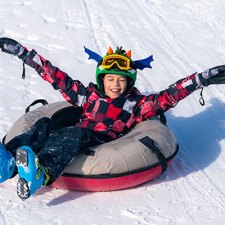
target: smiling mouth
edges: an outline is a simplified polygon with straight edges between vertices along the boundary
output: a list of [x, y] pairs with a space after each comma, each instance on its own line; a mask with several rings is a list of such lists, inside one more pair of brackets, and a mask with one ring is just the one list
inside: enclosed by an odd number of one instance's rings
[[116, 93], [120, 92], [120, 89], [110, 89], [111, 92]]

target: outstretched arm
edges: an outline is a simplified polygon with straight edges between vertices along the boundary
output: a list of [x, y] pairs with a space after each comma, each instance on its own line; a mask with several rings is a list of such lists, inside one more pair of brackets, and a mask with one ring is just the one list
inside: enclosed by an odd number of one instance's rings
[[196, 73], [184, 78], [169, 86], [169, 88], [162, 91], [158, 93], [146, 96], [142, 100], [142, 104], [140, 101], [140, 115], [146, 118], [157, 115], [161, 114], [166, 111], [176, 106], [178, 102], [186, 97], [196, 90], [208, 85], [215, 84], [225, 84], [225, 67], [223, 64], [222, 66], [218, 66], [207, 70], [201, 73]]
[[0, 38], [0, 49], [4, 52], [17, 56], [27, 65], [35, 69], [40, 76], [51, 84], [55, 90], [59, 90], [65, 99], [72, 104], [76, 106], [81, 106], [84, 100], [87, 91], [83, 84], [79, 80], [74, 80], [66, 73], [62, 71], [58, 68], [52, 65], [49, 61], [45, 59], [41, 56], [37, 54], [35, 50], [30, 51], [25, 47], [20, 44], [14, 40], [9, 38]]

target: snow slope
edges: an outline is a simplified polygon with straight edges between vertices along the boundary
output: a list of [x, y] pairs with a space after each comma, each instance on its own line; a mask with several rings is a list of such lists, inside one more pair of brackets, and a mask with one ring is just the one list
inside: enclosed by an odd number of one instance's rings
[[[126, 0], [102, 1], [72, 0], [62, 1], [41, 0], [37, 1], [31, 0], [0, 0], [0, 36], [7, 36], [15, 39], [30, 49], [34, 48], [42, 55], [74, 78], [81, 80], [85, 84], [95, 81], [95, 63], [89, 60], [83, 49], [84, 45], [102, 55], [106, 53], [108, 47], [124, 46], [125, 49], [132, 49], [134, 61], [154, 54], [153, 70], [140, 71], [136, 86], [144, 93], [157, 92], [185, 76], [225, 62], [225, 47], [224, 43], [225, 33], [225, 21], [224, 16], [225, 2], [220, 0], [181, 0]], [[206, 106], [202, 107], [198, 102], [199, 98], [199, 90], [181, 102], [172, 110], [167, 113], [168, 123], [175, 133], [180, 145], [180, 151], [165, 175], [153, 181], [136, 188], [114, 192], [94, 193], [73, 192], [53, 189], [47, 187], [43, 188], [33, 197], [24, 202], [17, 197], [15, 188], [17, 179], [15, 178], [0, 185], [0, 225], [37, 225], [41, 224], [62, 225], [103, 225], [107, 224], [118, 225], [203, 225], [225, 224], [225, 86], [212, 86], [204, 89], [204, 94]], [[38, 98], [44, 98], [51, 102], [62, 100], [61, 95], [40, 79], [32, 69], [27, 68], [26, 79], [22, 80], [22, 64], [20, 60], [7, 54], [0, 53], [0, 137], [4, 136], [17, 118], [23, 114], [25, 107]]]

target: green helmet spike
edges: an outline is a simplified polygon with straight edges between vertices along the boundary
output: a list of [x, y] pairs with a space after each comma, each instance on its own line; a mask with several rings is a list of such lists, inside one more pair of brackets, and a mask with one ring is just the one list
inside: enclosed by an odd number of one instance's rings
[[123, 51], [122, 45], [121, 47], [117, 47], [116, 51], [114, 52], [117, 54], [123, 55], [127, 52], [124, 50]]

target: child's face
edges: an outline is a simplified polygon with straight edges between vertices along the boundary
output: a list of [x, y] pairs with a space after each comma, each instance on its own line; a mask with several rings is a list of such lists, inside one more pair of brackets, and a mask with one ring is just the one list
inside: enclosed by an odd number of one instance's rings
[[117, 98], [126, 91], [127, 83], [127, 78], [125, 76], [113, 74], [106, 74], [103, 79], [104, 88], [106, 95], [113, 99]]

